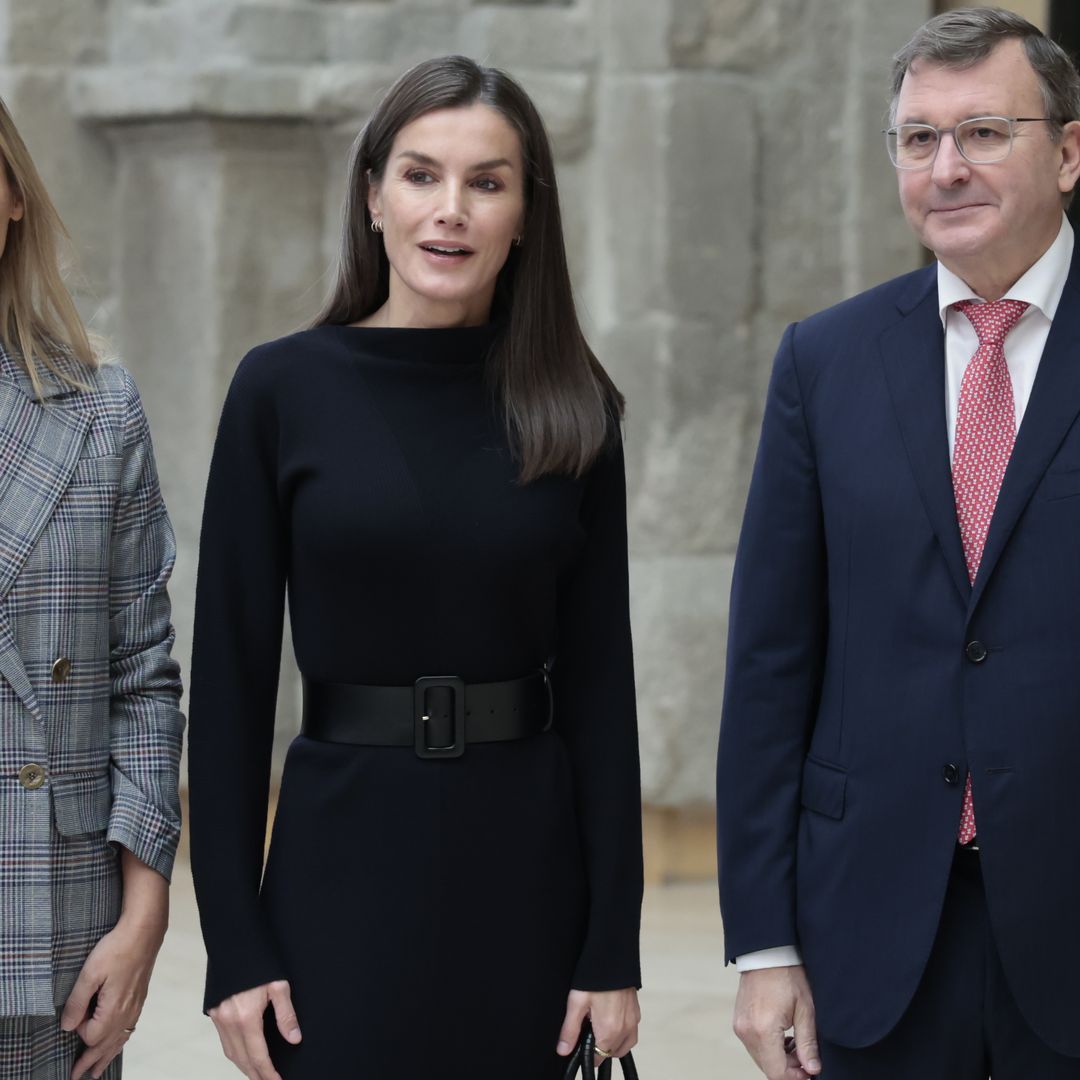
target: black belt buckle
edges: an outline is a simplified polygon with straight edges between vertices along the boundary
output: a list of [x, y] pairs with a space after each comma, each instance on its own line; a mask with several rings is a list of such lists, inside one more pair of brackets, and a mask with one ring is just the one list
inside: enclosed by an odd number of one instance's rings
[[[461, 678], [448, 676], [428, 676], [416, 679], [414, 685], [414, 746], [417, 757], [425, 759], [459, 758], [465, 753], [465, 683]], [[428, 691], [435, 688], [445, 688], [453, 691], [454, 703], [454, 738], [451, 744], [440, 746], [428, 746], [427, 731], [428, 712], [426, 700]]]

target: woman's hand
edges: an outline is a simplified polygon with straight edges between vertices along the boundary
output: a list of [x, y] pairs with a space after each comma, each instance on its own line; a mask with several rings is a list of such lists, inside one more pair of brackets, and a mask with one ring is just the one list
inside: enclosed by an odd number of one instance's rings
[[98, 1080], [109, 1064], [120, 1052], [136, 1026], [146, 997], [151, 973], [164, 936], [164, 924], [155, 925], [122, 916], [116, 926], [100, 940], [87, 958], [61, 1015], [61, 1028], [66, 1031], [75, 1031], [87, 1046], [72, 1069], [71, 1080], [78, 1080], [87, 1075]]
[[583, 1020], [590, 1016], [598, 1050], [607, 1051], [604, 1055], [596, 1053], [596, 1065], [601, 1064], [604, 1056], [623, 1057], [637, 1044], [640, 1015], [636, 989], [628, 988], [611, 991], [570, 991], [565, 1019], [559, 1036], [557, 1052], [564, 1057], [572, 1053], [579, 1039]]
[[99, 941], [86, 960], [61, 1015], [60, 1025], [63, 1030], [76, 1032], [87, 1047], [73, 1067], [71, 1080], [79, 1080], [87, 1074], [97, 1080], [120, 1051], [134, 1029], [146, 998], [150, 977], [168, 925], [168, 883], [162, 875], [142, 862], [128, 849], [122, 848], [120, 861], [123, 886], [122, 912], [116, 926]]
[[280, 980], [235, 994], [208, 1011], [217, 1031], [226, 1057], [251, 1080], [282, 1080], [271, 1061], [264, 1031], [264, 1014], [269, 1005], [273, 1006], [278, 1029], [284, 1039], [291, 1044], [298, 1044], [302, 1037], [291, 999], [289, 982]]

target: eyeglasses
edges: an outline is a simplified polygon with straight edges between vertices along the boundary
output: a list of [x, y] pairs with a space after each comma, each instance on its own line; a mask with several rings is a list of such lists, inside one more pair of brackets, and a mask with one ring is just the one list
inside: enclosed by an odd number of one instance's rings
[[965, 120], [951, 128], [938, 129], [931, 125], [914, 123], [897, 125], [884, 131], [888, 153], [893, 164], [899, 169], [914, 170], [930, 168], [934, 163], [944, 134], [952, 134], [958, 152], [969, 162], [975, 164], [991, 164], [1005, 160], [1012, 151], [1016, 124], [1031, 122], [1055, 122], [1050, 118], [1038, 118], [986, 116]]

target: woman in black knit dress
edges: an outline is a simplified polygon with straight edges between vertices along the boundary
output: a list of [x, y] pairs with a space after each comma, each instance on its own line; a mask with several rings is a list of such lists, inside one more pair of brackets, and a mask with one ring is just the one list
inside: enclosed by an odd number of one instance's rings
[[[209, 963], [205, 1003], [231, 1060], [256, 1080], [358, 1077], [368, 1080], [559, 1080], [585, 1015], [591, 1015], [600, 1051], [624, 1055], [636, 1041], [641, 860], [640, 793], [627, 587], [625, 484], [619, 424], [623, 400], [583, 340], [575, 314], [566, 264], [550, 146], [535, 107], [511, 78], [458, 56], [424, 62], [397, 81], [360, 135], [353, 155], [340, 271], [333, 296], [313, 328], [254, 349], [239, 366], [224, 406], [208, 486], [201, 546], [192, 681], [190, 760], [192, 860]], [[268, 860], [262, 858], [285, 590], [295, 650], [304, 685], [304, 727], [288, 752]]]

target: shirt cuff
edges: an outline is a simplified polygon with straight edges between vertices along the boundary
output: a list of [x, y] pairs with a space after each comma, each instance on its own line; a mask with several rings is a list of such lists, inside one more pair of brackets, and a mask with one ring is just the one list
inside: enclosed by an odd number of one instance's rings
[[794, 946], [781, 946], [752, 952], [735, 958], [736, 968], [739, 973], [764, 969], [802, 965], [803, 962], [798, 948]]

